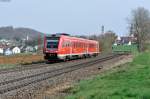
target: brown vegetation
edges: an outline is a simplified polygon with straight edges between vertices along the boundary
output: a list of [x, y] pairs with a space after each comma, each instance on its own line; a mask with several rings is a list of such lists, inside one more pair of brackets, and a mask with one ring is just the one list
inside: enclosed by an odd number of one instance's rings
[[0, 64], [21, 64], [30, 63], [34, 62], [43, 61], [43, 55], [18, 55], [14, 56], [0, 56]]

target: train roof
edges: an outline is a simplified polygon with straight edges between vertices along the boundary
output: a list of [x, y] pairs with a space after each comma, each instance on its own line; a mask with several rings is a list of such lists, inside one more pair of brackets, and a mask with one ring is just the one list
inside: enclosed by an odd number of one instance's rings
[[85, 41], [85, 40], [89, 42], [99, 42], [95, 40], [91, 40], [83, 38], [72, 36], [68, 36], [62, 35], [62, 37], [69, 38], [73, 40], [73, 39], [76, 40], [80, 40]]
[[57, 33], [55, 34], [50, 34], [45, 36], [48, 37], [63, 37], [67, 38], [76, 39], [77, 40], [78, 39], [83, 40], [87, 40], [91, 42], [99, 42], [95, 40], [91, 40], [83, 38], [72, 36], [66, 33]]
[[48, 37], [59, 37], [63, 35], [66, 36], [70, 36], [70, 34], [64, 33], [58, 33], [54, 34], [49, 34], [45, 36]]

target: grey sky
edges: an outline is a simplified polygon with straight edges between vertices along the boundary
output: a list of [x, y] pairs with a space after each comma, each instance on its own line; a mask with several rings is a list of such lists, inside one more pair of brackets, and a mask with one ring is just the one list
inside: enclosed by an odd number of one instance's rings
[[12, 0], [9, 2], [0, 2], [0, 26], [6, 26], [11, 25], [17, 27], [27, 27], [32, 28], [45, 33], [50, 33], [63, 32], [73, 34], [73, 35], [78, 34], [87, 34], [87, 35], [100, 33], [101, 29], [101, 25], [105, 25], [105, 30], [112, 30], [118, 34], [123, 35], [127, 33], [127, 22], [126, 18], [130, 16], [131, 12], [131, 10], [136, 8], [140, 6], [150, 10], [150, 5], [149, 7], [150, 1], [148, 0]]

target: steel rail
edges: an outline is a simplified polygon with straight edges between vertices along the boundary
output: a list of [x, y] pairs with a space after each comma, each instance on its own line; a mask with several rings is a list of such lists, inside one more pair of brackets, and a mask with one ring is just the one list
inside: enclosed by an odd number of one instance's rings
[[[4, 93], [18, 89], [29, 85], [38, 82], [51, 78], [67, 73], [83, 68], [88, 67], [95, 64], [108, 60], [112, 59], [121, 55], [123, 54], [116, 54], [114, 55], [109, 56], [102, 58], [86, 62], [74, 65], [65, 67], [59, 69], [51, 70], [37, 74], [31, 75], [28, 76], [15, 79], [2, 82], [0, 82], [0, 87], [5, 86], [6, 86], [8, 87], [4, 88], [0, 89], [0, 94], [4, 94]], [[14, 84], [14, 86], [10, 86], [9, 88], [7, 85], [23, 81], [26, 80], [24, 83], [17, 84], [19, 85]], [[28, 80], [28, 79], [32, 79], [33, 80]]]

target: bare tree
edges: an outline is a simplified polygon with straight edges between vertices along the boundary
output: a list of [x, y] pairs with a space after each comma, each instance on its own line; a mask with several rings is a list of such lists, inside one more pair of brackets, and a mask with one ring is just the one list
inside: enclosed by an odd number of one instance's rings
[[108, 31], [104, 34], [102, 34], [100, 35], [98, 41], [99, 39], [100, 45], [101, 46], [103, 51], [106, 52], [111, 52], [112, 50], [112, 45], [117, 37], [115, 33], [112, 31]]
[[150, 14], [148, 10], [142, 7], [140, 7], [132, 11], [132, 16], [130, 22], [130, 26], [131, 26], [130, 30], [130, 34], [132, 34], [137, 37], [137, 41], [139, 45], [139, 51], [144, 51], [145, 47], [145, 42], [147, 38], [148, 34], [149, 36], [150, 30]]
[[112, 45], [117, 37], [117, 35], [112, 31], [110, 30], [104, 33], [99, 35], [94, 35], [96, 34], [91, 35], [88, 37], [86, 38], [90, 38], [89, 39], [98, 41], [100, 45], [100, 50], [102, 50], [102, 51], [107, 53], [112, 51]]

